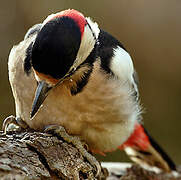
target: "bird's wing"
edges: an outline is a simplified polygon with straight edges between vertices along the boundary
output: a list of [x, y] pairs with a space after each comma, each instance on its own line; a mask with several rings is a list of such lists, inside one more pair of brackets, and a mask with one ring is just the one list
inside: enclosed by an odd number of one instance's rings
[[133, 62], [131, 57], [125, 48], [118, 40], [108, 33], [102, 30], [101, 30], [99, 35], [98, 42], [98, 57], [100, 57], [101, 61], [101, 66], [106, 72], [111, 74], [116, 77], [123, 83], [127, 83], [132, 91], [132, 94], [135, 98], [137, 100], [139, 99], [138, 84], [138, 77], [136, 72], [134, 69]]
[[[101, 66], [106, 72], [115, 76], [121, 81], [124, 81], [128, 83], [132, 91], [132, 95], [134, 96], [135, 100], [135, 106], [139, 106], [138, 78], [136, 71], [134, 69], [132, 59], [127, 51], [122, 44], [111, 35], [105, 31], [101, 30], [99, 35], [98, 42], [99, 43], [98, 50], [98, 55], [101, 59]], [[156, 142], [148, 133], [143, 126], [141, 120], [142, 118], [141, 113], [138, 117], [134, 132], [132, 134], [128, 140], [119, 148], [124, 150], [129, 157], [135, 162], [141, 165], [145, 164], [157, 167], [167, 171], [175, 170], [175, 165], [169, 157]]]

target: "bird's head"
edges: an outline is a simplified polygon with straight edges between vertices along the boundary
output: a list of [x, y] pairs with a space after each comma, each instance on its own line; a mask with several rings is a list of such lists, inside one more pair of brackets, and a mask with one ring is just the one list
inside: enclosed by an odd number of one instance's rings
[[45, 19], [42, 25], [41, 29], [36, 38], [32, 46], [31, 57], [31, 62], [32, 66], [38, 85], [35, 95], [31, 115], [33, 117], [47, 96], [49, 91], [54, 87], [62, 83], [65, 79], [69, 78], [80, 68], [85, 64], [93, 63], [96, 57], [89, 58], [96, 45], [99, 33], [99, 29], [96, 23], [92, 22], [89, 18], [85, 18], [81, 13], [75, 10], [71, 10], [69, 9], [49, 16]]

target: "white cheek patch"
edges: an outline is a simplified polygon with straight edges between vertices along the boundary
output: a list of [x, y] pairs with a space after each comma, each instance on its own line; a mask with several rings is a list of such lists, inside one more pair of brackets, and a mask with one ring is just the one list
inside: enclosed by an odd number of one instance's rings
[[[77, 68], [80, 64], [84, 62], [89, 55], [93, 49], [96, 42], [96, 40], [97, 39], [100, 31], [98, 27], [97, 23], [95, 23], [88, 18], [86, 18], [86, 19], [89, 24], [89, 25], [86, 25], [84, 29], [84, 33], [82, 38], [79, 50], [77, 54], [76, 60], [75, 61], [73, 65], [70, 69], [71, 71], [73, 68]], [[96, 39], [95, 40], [94, 34], [93, 36], [93, 32], [95, 33]], [[90, 27], [88, 26], [90, 25]], [[91, 29], [89, 28], [91, 27]]]
[[81, 42], [79, 50], [77, 54], [76, 61], [75, 59], [74, 66], [77, 67], [79, 65], [86, 59], [93, 49], [95, 44], [95, 40], [89, 27], [86, 25], [85, 27], [83, 36]]
[[95, 34], [97, 40], [100, 32], [100, 29], [98, 28], [98, 24], [94, 22], [89, 18], [91, 17], [87, 17], [86, 19], [88, 23], [91, 27], [92, 30]]
[[133, 82], [133, 77], [134, 69], [132, 60], [130, 56], [125, 50], [118, 46], [114, 50], [114, 54], [111, 60], [110, 64], [110, 68], [115, 75], [122, 81], [129, 81]]

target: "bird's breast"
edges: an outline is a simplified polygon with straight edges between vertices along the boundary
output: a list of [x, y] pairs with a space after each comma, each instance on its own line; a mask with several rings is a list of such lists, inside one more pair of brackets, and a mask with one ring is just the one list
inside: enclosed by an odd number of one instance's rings
[[129, 86], [110, 76], [102, 71], [98, 63], [96, 63], [93, 71], [87, 84], [82, 91], [74, 96], [71, 95], [70, 91], [69, 86], [63, 84], [56, 88], [52, 90], [47, 98], [44, 103], [44, 104], [36, 116], [30, 123], [33, 128], [37, 129], [41, 129], [50, 124], [57, 124], [62, 126], [66, 129], [68, 133], [79, 136], [89, 144], [92, 149], [101, 149], [105, 150], [114, 149], [125, 141], [128, 137], [132, 131], [137, 117], [135, 105], [131, 96], [131, 92]]
[[31, 121], [30, 118], [30, 114], [33, 100], [36, 88], [36, 82], [32, 73], [30, 76], [22, 75], [24, 73], [22, 67], [23, 59], [19, 59], [13, 66], [9, 68], [10, 81], [15, 99], [16, 109], [16, 115], [21, 117], [30, 127], [41, 131], [45, 126], [54, 124], [63, 126], [67, 131], [68, 133], [79, 136], [88, 143], [91, 149], [106, 151], [115, 148], [123, 143], [129, 136], [133, 130], [134, 125], [138, 115], [139, 111], [131, 95], [131, 92], [128, 86], [120, 81], [109, 76], [100, 69], [99, 63], [96, 63], [87, 84], [82, 91], [74, 96], [71, 95], [70, 90], [67, 85], [63, 85], [58, 86], [51, 91], [36, 115]]

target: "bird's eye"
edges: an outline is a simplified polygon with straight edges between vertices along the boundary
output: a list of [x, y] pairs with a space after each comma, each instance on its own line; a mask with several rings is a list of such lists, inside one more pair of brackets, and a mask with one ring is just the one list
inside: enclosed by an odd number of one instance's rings
[[75, 66], [72, 70], [74, 73], [76, 70]]

